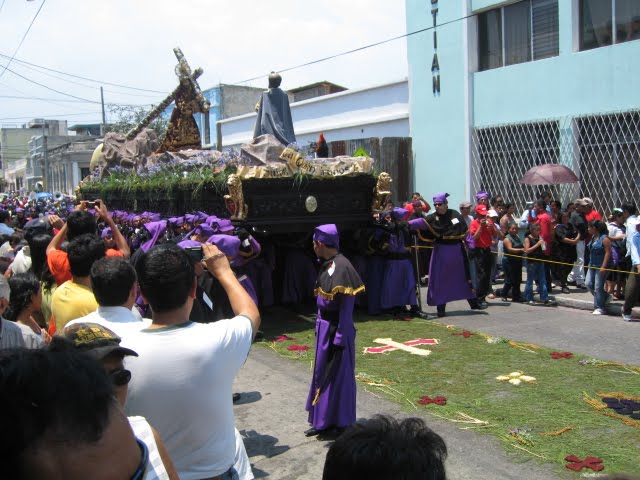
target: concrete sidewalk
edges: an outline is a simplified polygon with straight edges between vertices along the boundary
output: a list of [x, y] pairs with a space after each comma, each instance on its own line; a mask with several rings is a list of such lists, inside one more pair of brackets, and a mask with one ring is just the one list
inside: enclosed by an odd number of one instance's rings
[[[593, 296], [588, 290], [575, 287], [569, 287], [571, 294], [561, 294], [559, 288], [554, 288], [552, 294], [559, 306], [592, 311], [594, 311]], [[621, 316], [624, 300], [617, 300], [612, 297], [612, 301], [606, 307], [606, 312], [608, 315]], [[633, 314], [634, 318], [640, 318], [640, 307], [633, 307]]]

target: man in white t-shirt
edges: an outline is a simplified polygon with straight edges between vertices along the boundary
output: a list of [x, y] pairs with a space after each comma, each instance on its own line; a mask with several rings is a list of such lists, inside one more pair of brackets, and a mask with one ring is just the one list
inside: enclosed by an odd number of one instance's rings
[[67, 323], [65, 328], [80, 323], [97, 323], [115, 332], [122, 340], [123, 346], [127, 346], [130, 335], [150, 325], [150, 320], [142, 318], [134, 306], [137, 294], [136, 273], [133, 267], [127, 260], [121, 257], [105, 257], [94, 262], [91, 268], [90, 275], [92, 290], [98, 304], [96, 311]]
[[237, 280], [225, 255], [214, 245], [203, 244], [203, 263], [221, 284], [228, 296], [235, 317], [209, 324], [201, 324], [188, 321], [196, 291], [196, 279], [193, 265], [187, 254], [175, 245], [165, 244], [151, 249], [140, 258], [136, 266], [140, 291], [152, 309], [152, 325], [128, 337], [128, 343], [140, 355], [126, 364], [132, 373], [127, 406], [128, 415], [143, 415], [159, 432], [173, 460], [181, 479], [186, 480], [237, 478], [234, 463], [236, 444], [232, 399], [232, 382], [248, 355], [252, 340], [260, 325], [259, 312], [254, 302]]
[[0, 350], [6, 349], [23, 348], [25, 347], [25, 342], [23, 338], [22, 331], [15, 322], [12, 322], [1, 317], [8, 307], [10, 296], [10, 288], [8, 282], [4, 276], [0, 276]]

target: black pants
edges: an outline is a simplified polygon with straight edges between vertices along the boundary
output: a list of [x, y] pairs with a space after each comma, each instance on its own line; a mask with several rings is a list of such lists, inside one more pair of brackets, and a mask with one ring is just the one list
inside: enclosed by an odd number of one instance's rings
[[510, 290], [512, 293], [512, 300], [518, 303], [521, 299], [522, 267], [522, 259], [513, 257], [505, 257], [505, 261], [503, 261], [503, 266], [505, 269], [505, 282], [501, 294], [504, 299], [509, 295]]
[[492, 254], [491, 249], [487, 247], [488, 248], [474, 248], [473, 257], [476, 263], [477, 281], [477, 289], [476, 296], [480, 301], [484, 301], [486, 296], [491, 292], [491, 281], [492, 259]]
[[625, 297], [623, 309], [623, 313], [628, 315], [632, 313], [632, 308], [635, 306], [636, 302], [640, 296], [640, 278], [638, 278], [638, 274], [633, 273], [638, 271], [636, 266], [631, 266], [630, 273], [626, 281], [624, 293]]

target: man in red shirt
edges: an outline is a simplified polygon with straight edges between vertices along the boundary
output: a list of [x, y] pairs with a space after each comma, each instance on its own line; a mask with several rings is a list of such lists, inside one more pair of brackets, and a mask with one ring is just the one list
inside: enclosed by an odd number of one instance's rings
[[486, 306], [486, 295], [490, 293], [491, 289], [491, 275], [492, 255], [491, 248], [494, 236], [497, 231], [495, 223], [489, 218], [487, 218], [488, 211], [486, 205], [480, 204], [475, 207], [476, 217], [469, 226], [469, 230], [474, 240], [475, 248], [471, 249], [471, 260], [475, 262], [477, 274], [477, 288], [476, 295], [481, 305]]
[[[551, 246], [553, 227], [551, 218], [546, 209], [547, 206], [545, 201], [539, 198], [534, 204], [534, 210], [536, 214], [535, 218], [532, 217], [530, 212], [528, 223], [538, 223], [541, 227], [541, 231], [540, 235], [543, 241], [543, 245], [542, 247], [544, 255], [550, 258], [551, 252]], [[552, 286], [550, 268], [550, 263], [544, 261], [544, 268], [547, 286], [547, 291], [551, 293]]]
[[[593, 220], [602, 220], [602, 215], [593, 208], [593, 200], [588, 197], [584, 197], [581, 203], [583, 204], [582, 211], [586, 220], [587, 224]], [[587, 243], [591, 240], [590, 236], [588, 234], [586, 239]]]

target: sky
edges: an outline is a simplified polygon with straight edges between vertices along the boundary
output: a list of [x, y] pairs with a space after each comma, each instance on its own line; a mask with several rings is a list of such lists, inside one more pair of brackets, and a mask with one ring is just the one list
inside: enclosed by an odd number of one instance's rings
[[[219, 84], [238, 84], [266, 88], [268, 74], [406, 34], [405, 0], [273, 0], [269, 2], [245, 0], [0, 0], [0, 126], [19, 126], [33, 118], [66, 119], [70, 124], [100, 122], [100, 85], [104, 87], [105, 104], [157, 104], [178, 84], [174, 69], [177, 61], [172, 48], [179, 46], [192, 68], [201, 67], [205, 71], [198, 81], [203, 90]], [[352, 89], [407, 78], [406, 39], [402, 38], [326, 61], [280, 73], [284, 90], [324, 80]], [[87, 78], [81, 79], [46, 70], [41, 67]], [[141, 89], [137, 90], [115, 86], [108, 83]], [[242, 83], [255, 77], [262, 78]]]

